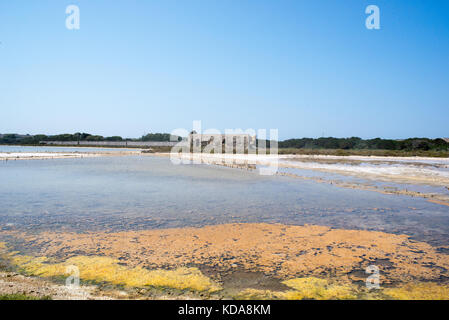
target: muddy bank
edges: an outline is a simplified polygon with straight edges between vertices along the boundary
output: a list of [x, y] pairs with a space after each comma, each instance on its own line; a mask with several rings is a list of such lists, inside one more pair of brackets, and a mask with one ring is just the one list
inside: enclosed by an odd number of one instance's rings
[[0, 272], [0, 295], [22, 295], [31, 298], [61, 300], [107, 300], [112, 299], [115, 297], [105, 295], [99, 291], [97, 287], [93, 286], [83, 286], [76, 288], [58, 284], [42, 279], [35, 277], [26, 276], [13, 272]]

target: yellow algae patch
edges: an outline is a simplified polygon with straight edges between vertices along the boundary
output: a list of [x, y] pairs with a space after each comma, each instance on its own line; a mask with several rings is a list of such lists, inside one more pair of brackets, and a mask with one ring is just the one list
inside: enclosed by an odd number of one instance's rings
[[[281, 291], [262, 290], [254, 289], [246, 289], [238, 293], [235, 298], [249, 300], [255, 299], [270, 300], [274, 299], [289, 300], [340, 300], [357, 299], [360, 294], [359, 288], [353, 284], [345, 283], [332, 282], [328, 280], [312, 277], [307, 277], [303, 278], [295, 278], [281, 282], [291, 288], [293, 290]], [[364, 297], [372, 298], [365, 294]]]
[[410, 283], [397, 288], [389, 288], [382, 291], [387, 295], [394, 299], [403, 300], [449, 300], [449, 286], [445, 285], [439, 285], [435, 283], [431, 283]]
[[6, 243], [4, 242], [0, 242], [0, 250], [6, 249]]
[[294, 289], [284, 293], [283, 297], [290, 300], [295, 299], [309, 299], [324, 300], [347, 299], [356, 299], [357, 295], [357, 292], [355, 287], [349, 284], [331, 284], [328, 280], [311, 277], [304, 278], [299, 278], [287, 280], [282, 283]]
[[417, 300], [449, 300], [449, 287], [446, 285], [441, 285], [434, 283], [427, 282], [411, 283], [400, 286], [400, 287], [375, 290], [371, 290], [348, 283], [345, 284], [333, 283], [327, 280], [311, 277], [305, 278], [296, 278], [282, 282], [293, 289], [281, 292], [277, 291], [252, 289], [251, 288], [240, 291], [234, 298], [248, 300], [272, 300], [276, 299], [287, 300], [298, 300], [311, 299], [316, 300], [377, 299]]
[[413, 280], [436, 280], [442, 277], [449, 277], [449, 255], [439, 252], [429, 244], [410, 240], [407, 235], [397, 235], [374, 231], [335, 229], [324, 226], [293, 226], [278, 224], [248, 223], [218, 225], [195, 228], [183, 228], [114, 232], [77, 233], [61, 232], [45, 232], [33, 235], [17, 232], [9, 235], [22, 240], [29, 250], [36, 250], [48, 257], [69, 257], [75, 255], [104, 255], [121, 261], [132, 267], [143, 266], [152, 269], [168, 266], [174, 268], [190, 264], [203, 265], [213, 268], [219, 272], [232, 270], [236, 265], [243, 269], [260, 272], [280, 278], [292, 278], [310, 276], [318, 276], [331, 273], [338, 277], [356, 271], [362, 271], [372, 263], [379, 267], [383, 283], [390, 283], [398, 281], [407, 282]]
[[356, 299], [358, 294], [358, 289], [356, 286], [349, 283], [333, 283], [328, 280], [312, 277], [307, 277], [303, 278], [295, 278], [281, 282], [291, 288], [293, 290], [281, 291], [261, 290], [248, 288], [242, 291], [237, 294], [235, 298], [249, 300], [257, 299], [268, 300], [274, 299], [291, 300], [301, 300], [305, 299], [324, 300], [349, 299]]
[[108, 257], [96, 256], [81, 256], [73, 257], [61, 263], [49, 263], [48, 258], [44, 257], [15, 256], [10, 260], [13, 264], [22, 269], [27, 273], [32, 275], [46, 277], [67, 276], [70, 272], [69, 266], [75, 266], [79, 268], [80, 275], [80, 279], [85, 281], [87, 280], [101, 282], [105, 281], [113, 284], [134, 287], [141, 287], [148, 286], [173, 288], [183, 290], [188, 289], [198, 291], [207, 291], [212, 292], [220, 290], [221, 287], [205, 276], [196, 268], [189, 268], [183, 267], [172, 270], [149, 270], [140, 267], [128, 268], [118, 264], [117, 260]]
[[268, 290], [264, 290], [249, 288], [239, 292], [234, 298], [242, 300], [265, 300], [284, 299], [285, 292], [274, 291]]

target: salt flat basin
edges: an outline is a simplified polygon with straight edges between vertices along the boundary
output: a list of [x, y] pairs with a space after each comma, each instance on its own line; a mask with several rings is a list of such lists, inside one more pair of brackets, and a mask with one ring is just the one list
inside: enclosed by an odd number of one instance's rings
[[387, 195], [364, 190], [346, 189], [324, 184], [281, 176], [261, 176], [257, 172], [202, 164], [174, 165], [168, 157], [135, 156], [50, 159], [43, 161], [4, 161], [0, 163], [0, 228], [20, 230], [73, 230], [78, 231], [101, 230], [134, 230], [211, 225], [236, 222], [279, 223], [294, 225], [312, 224], [349, 229], [363, 229], [410, 235], [414, 238], [438, 245], [448, 245], [449, 213], [448, 207], [428, 202], [424, 199], [398, 195]]
[[327, 172], [331, 172], [348, 175], [363, 177], [371, 179], [379, 179], [383, 181], [391, 181], [417, 183], [441, 186], [449, 186], [449, 170], [446, 164], [433, 165], [428, 162], [422, 162], [409, 163], [402, 160], [396, 161], [389, 159], [388, 162], [368, 162], [352, 163], [344, 162], [326, 163], [311, 161], [281, 161], [280, 164], [282, 167], [286, 167]]
[[199, 153], [193, 154], [185, 153], [180, 155], [187, 158], [190, 157], [224, 159], [237, 159], [249, 161], [278, 160], [298, 159], [311, 160], [331, 160], [346, 161], [346, 160], [370, 162], [379, 161], [402, 162], [411, 162], [435, 164], [441, 164], [449, 166], [449, 158], [419, 157], [399, 157], [377, 156], [345, 156], [323, 155], [287, 155], [269, 154], [263, 155], [251, 154], [219, 154]]
[[2, 160], [15, 159], [28, 159], [37, 158], [41, 159], [56, 158], [77, 157], [81, 157], [94, 156], [94, 154], [86, 153], [61, 153], [53, 152], [55, 153], [49, 152], [37, 152], [31, 153], [23, 152], [19, 152], [17, 153], [0, 153], [0, 159]]
[[292, 168], [333, 173], [383, 181], [388, 181], [404, 183], [416, 183], [437, 186], [449, 187], [449, 158], [407, 157], [383, 157], [375, 156], [371, 157], [353, 156], [300, 155], [256, 155], [252, 154], [248, 155], [240, 154], [236, 155], [232, 154], [182, 154], [178, 156], [182, 159], [198, 160], [208, 163], [216, 163], [219, 161], [228, 162], [233, 161], [250, 164], [283, 168]]
[[30, 146], [7, 146], [0, 146], [0, 160], [8, 160], [15, 159], [19, 160], [28, 159], [40, 159], [63, 158], [76, 158], [91, 157], [111, 155], [130, 154], [138, 154], [142, 151], [139, 149], [115, 148], [76, 147]]
[[293, 158], [300, 159], [319, 159], [338, 160], [373, 161], [380, 161], [403, 162], [410, 162], [432, 163], [449, 165], [449, 158], [422, 157], [400, 157], [378, 156], [345, 156], [323, 155], [280, 155], [279, 157], [283, 159], [289, 159]]
[[0, 145], [0, 153], [105, 153], [129, 151], [135, 151], [139, 153], [140, 149], [132, 148], [117, 148], [95, 147], [89, 147], [67, 146], [62, 147], [58, 146], [27, 146], [5, 145]]

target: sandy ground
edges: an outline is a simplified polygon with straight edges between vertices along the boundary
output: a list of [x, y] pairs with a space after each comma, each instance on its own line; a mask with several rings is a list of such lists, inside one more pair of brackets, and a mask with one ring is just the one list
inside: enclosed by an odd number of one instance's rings
[[100, 156], [100, 154], [86, 153], [53, 153], [43, 152], [41, 153], [0, 153], [0, 160], [22, 160], [37, 159], [35, 160], [42, 159], [52, 159], [73, 158], [78, 158], [91, 157]]
[[17, 160], [36, 160], [53, 159], [76, 158], [103, 157], [101, 156], [116, 156], [135, 155], [140, 154], [140, 149], [135, 151], [128, 151], [106, 152], [87, 152], [82, 153], [76, 152], [67, 152], [63, 153], [51, 152], [41, 152], [29, 153], [25, 152], [7, 153], [0, 153], [0, 161]]
[[100, 294], [95, 286], [90, 286], [70, 287], [53, 283], [40, 278], [24, 276], [17, 273], [9, 272], [0, 272], [0, 295], [4, 295], [19, 294], [42, 299], [50, 298], [54, 300], [107, 300], [114, 298], [103, 294]]

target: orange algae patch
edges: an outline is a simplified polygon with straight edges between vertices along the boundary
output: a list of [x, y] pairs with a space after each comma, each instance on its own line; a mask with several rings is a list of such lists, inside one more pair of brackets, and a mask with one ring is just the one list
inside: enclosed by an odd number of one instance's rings
[[188, 289], [198, 291], [207, 291], [212, 292], [220, 290], [220, 286], [216, 284], [204, 275], [196, 268], [189, 268], [183, 267], [172, 270], [149, 270], [139, 267], [129, 268], [119, 265], [116, 259], [106, 257], [96, 256], [89, 257], [85, 256], [79, 256], [71, 258], [61, 263], [50, 263], [47, 257], [35, 257], [15, 255], [11, 257], [11, 262], [15, 265], [31, 275], [46, 277], [69, 276], [68, 266], [75, 266], [79, 268], [80, 275], [80, 279], [100, 282], [105, 281], [113, 284], [134, 287], [142, 287], [146, 286], [161, 287], [168, 287], [183, 290]]
[[[181, 228], [119, 232], [74, 233], [45, 232], [38, 235], [29, 235], [18, 232], [10, 235], [23, 240], [28, 248], [38, 250], [40, 255], [63, 258], [72, 257], [80, 254], [88, 256], [101, 254], [115, 259], [132, 267], [145, 267], [151, 269], [163, 267], [177, 268], [191, 264], [210, 266], [219, 272], [233, 270], [236, 264], [241, 269], [262, 272], [282, 279], [309, 276], [318, 276], [331, 273], [338, 277], [349, 274], [355, 270], [364, 270], [369, 265], [374, 264], [380, 268], [381, 283], [390, 283], [394, 281], [429, 280], [436, 280], [443, 276], [449, 276], [449, 256], [439, 252], [428, 244], [410, 240], [408, 236], [373, 231], [334, 229], [323, 226], [292, 226], [277, 224], [231, 224], [208, 226], [200, 228]], [[375, 264], [379, 259], [389, 263]], [[349, 275], [355, 280], [355, 276]]]
[[445, 285], [440, 285], [433, 283], [409, 283], [397, 288], [389, 288], [384, 290], [384, 293], [394, 299], [403, 300], [449, 300], [449, 286]]

